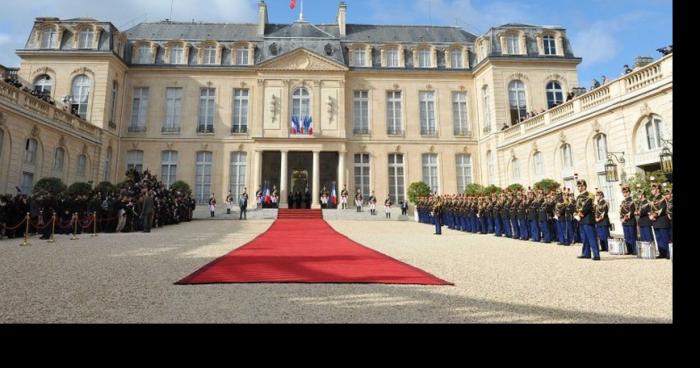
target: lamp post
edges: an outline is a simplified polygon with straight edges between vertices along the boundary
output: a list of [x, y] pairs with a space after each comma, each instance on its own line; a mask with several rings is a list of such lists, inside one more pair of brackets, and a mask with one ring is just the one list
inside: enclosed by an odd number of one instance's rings
[[[615, 182], [619, 181], [617, 170], [617, 164], [612, 160], [614, 159], [621, 164], [625, 164], [624, 152], [608, 152], [607, 156], [608, 158], [606, 165], [605, 164], [606, 180], [609, 182]], [[620, 157], [617, 156], [619, 153]]]
[[673, 163], [673, 157], [672, 152], [669, 148], [669, 145], [672, 146], [672, 142], [664, 139], [660, 139], [665, 146], [660, 154], [660, 162], [662, 171], [665, 175], [668, 181], [672, 183]]

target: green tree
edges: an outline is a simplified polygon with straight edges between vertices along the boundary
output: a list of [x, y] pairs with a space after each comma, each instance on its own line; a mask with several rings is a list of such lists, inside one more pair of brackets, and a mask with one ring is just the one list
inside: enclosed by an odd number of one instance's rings
[[553, 190], [557, 190], [561, 185], [560, 183], [552, 179], [544, 179], [534, 184], [534, 188], [543, 190], [545, 193], [549, 192]]
[[481, 185], [480, 184], [472, 183], [473, 184], [468, 184], [465, 189], [465, 194], [471, 196], [477, 196], [483, 194], [485, 188]]
[[66, 186], [60, 178], [49, 177], [40, 179], [34, 186], [32, 193], [34, 195], [44, 195], [49, 194], [55, 196], [66, 191]]
[[90, 195], [92, 191], [92, 187], [90, 184], [82, 182], [78, 182], [74, 183], [68, 187], [68, 193], [72, 195]]
[[524, 188], [521, 184], [515, 183], [510, 185], [506, 188], [512, 192], [514, 192], [519, 191], [524, 189]]
[[183, 193], [186, 193], [191, 194], [191, 189], [189, 185], [186, 182], [182, 181], [176, 181], [171, 185], [170, 189], [173, 190]]
[[651, 183], [659, 183], [668, 186], [672, 186], [672, 184], [668, 182], [666, 177], [661, 170], [652, 172], [639, 174], [628, 177], [625, 183], [630, 187], [632, 194], [636, 197], [642, 190], [649, 199], [651, 195]]
[[415, 182], [411, 183], [408, 189], [408, 196], [410, 203], [416, 204], [419, 197], [428, 196], [431, 194], [431, 190], [429, 186], [424, 182], [420, 181], [421, 182]]
[[483, 189], [483, 193], [490, 196], [490, 195], [494, 194], [498, 194], [503, 191], [502, 190], [501, 188], [492, 184]]
[[103, 181], [98, 184], [95, 189], [97, 191], [103, 195], [107, 195], [108, 193], [112, 193], [117, 191], [117, 187], [109, 182], [107, 181]]

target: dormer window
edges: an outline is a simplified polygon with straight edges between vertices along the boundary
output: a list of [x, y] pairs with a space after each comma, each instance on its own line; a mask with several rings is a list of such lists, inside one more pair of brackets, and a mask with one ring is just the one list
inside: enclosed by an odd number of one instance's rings
[[429, 49], [420, 49], [418, 52], [418, 66], [422, 68], [427, 68], [431, 67], [431, 53]]
[[519, 37], [516, 35], [508, 35], [506, 38], [507, 53], [513, 55], [515, 55], [520, 54], [519, 41]]
[[239, 46], [236, 50], [236, 57], [235, 61], [236, 61], [235, 65], [249, 65], [249, 51], [247, 47], [243, 46]]
[[386, 63], [386, 67], [399, 67], [399, 55], [398, 48], [394, 47], [392, 47], [385, 50]]
[[543, 38], [544, 55], [556, 55], [556, 44], [555, 39], [553, 36], [549, 35], [544, 37]]
[[138, 52], [138, 63], [141, 64], [150, 64], [151, 62], [151, 47], [146, 45], [139, 47]]
[[42, 49], [50, 49], [55, 47], [57, 39], [57, 33], [55, 29], [51, 28], [47, 28], [42, 31], [42, 35], [41, 46]]
[[464, 68], [463, 54], [461, 53], [464, 51], [460, 48], [455, 47], [449, 50], [450, 56], [451, 68]]
[[183, 64], [184, 50], [184, 48], [180, 46], [176, 46], [178, 47], [173, 47], [171, 50], [171, 64]]
[[366, 52], [365, 48], [361, 47], [357, 47], [353, 49], [354, 53], [354, 65], [357, 66], [366, 66]]
[[94, 32], [92, 29], [85, 29], [79, 33], [79, 44], [78, 48], [83, 49], [89, 49], [93, 48]]
[[204, 49], [203, 56], [203, 64], [210, 65], [212, 65], [216, 63], [216, 48], [212, 47], [208, 47]]

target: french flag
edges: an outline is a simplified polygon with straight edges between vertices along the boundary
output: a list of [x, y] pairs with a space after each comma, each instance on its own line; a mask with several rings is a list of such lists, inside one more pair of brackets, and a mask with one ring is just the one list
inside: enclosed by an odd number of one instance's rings
[[304, 119], [303, 123], [304, 127], [304, 131], [309, 135], [313, 135], [313, 121], [311, 117], [310, 116], [306, 116]]
[[298, 134], [300, 129], [299, 128], [300, 123], [299, 125], [298, 117], [294, 116], [293, 115], [291, 122], [292, 135], [293, 134]]
[[294, 10], [296, 5], [296, 0], [291, 0], [290, 3], [290, 9]]
[[271, 196], [269, 187], [266, 184], [265, 195], [264, 193], [265, 199], [265, 203], [269, 205], [271, 202]]
[[332, 185], [331, 198], [331, 202], [334, 206], [337, 204], [337, 200], [335, 184]]

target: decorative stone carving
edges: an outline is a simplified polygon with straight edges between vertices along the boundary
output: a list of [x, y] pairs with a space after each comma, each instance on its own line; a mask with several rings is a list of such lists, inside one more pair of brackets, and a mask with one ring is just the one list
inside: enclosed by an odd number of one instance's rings
[[65, 140], [64, 136], [60, 136], [58, 144], [59, 147], [65, 147]]
[[246, 82], [242, 81], [240, 83], [240, 87], [242, 88], [246, 88], [247, 84]]
[[0, 125], [1, 127], [6, 120], [6, 118], [3, 113], [4, 112], [0, 112]]
[[511, 157], [511, 161], [513, 159], [516, 159], [516, 154], [514, 149], [511, 149], [510, 153]]
[[139, 145], [137, 142], [132, 142], [132, 149], [136, 149], [140, 146]]
[[207, 150], [209, 145], [208, 143], [205, 143], [201, 145], [202, 149], [203, 150]]
[[469, 148], [468, 146], [464, 146], [462, 151], [466, 154], [467, 153], [469, 153]]
[[276, 42], [274, 42], [269, 46], [269, 50], [270, 54], [275, 55], [277, 55], [279, 51], [280, 51], [278, 46]]
[[31, 132], [31, 136], [34, 137], [38, 137], [39, 135], [39, 128], [36, 124], [32, 129]]
[[434, 145], [431, 145], [429, 148], [429, 152], [433, 153], [435, 149]]
[[536, 141], [533, 141], [532, 146], [532, 151], [534, 152], [538, 152], [538, 146]]
[[642, 116], [646, 116], [650, 114], [651, 114], [651, 110], [647, 102], [643, 102], [645, 103], [640, 107], [640, 113]]
[[332, 56], [334, 50], [333, 46], [329, 43], [324, 46], [324, 50], [327, 56]]
[[395, 152], [397, 152], [397, 153], [401, 151], [401, 147], [400, 145], [396, 145], [395, 148]]
[[394, 90], [399, 90], [400, 88], [401, 87], [397, 84], [394, 84], [393, 86]]
[[561, 143], [565, 143], [566, 141], [566, 136], [563, 131], [561, 133], [560, 131], [559, 139]]
[[238, 149], [238, 151], [244, 151], [244, 144], [239, 144]]
[[601, 130], [601, 126], [598, 120], [594, 120], [592, 127], [593, 131], [597, 134], [598, 132], [599, 134]]

